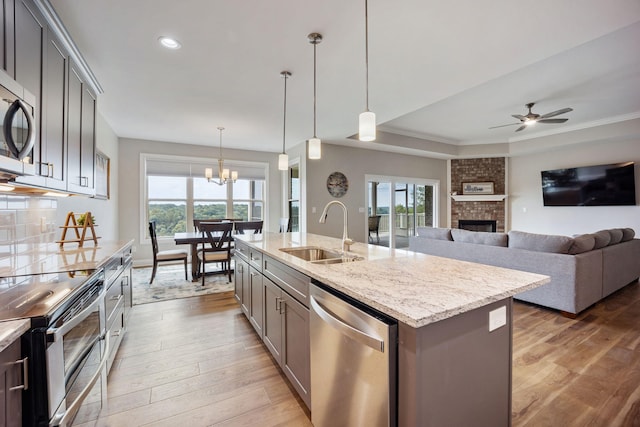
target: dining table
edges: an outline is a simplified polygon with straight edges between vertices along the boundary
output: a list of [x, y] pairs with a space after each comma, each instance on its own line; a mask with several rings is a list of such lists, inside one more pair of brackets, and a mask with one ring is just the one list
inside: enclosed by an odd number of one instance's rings
[[[198, 281], [201, 273], [198, 258], [198, 246], [208, 241], [206, 235], [202, 232], [179, 232], [174, 234], [174, 241], [176, 245], [190, 245], [191, 266], [192, 274], [192, 281]], [[233, 241], [233, 238], [231, 238], [231, 245]], [[219, 272], [224, 274], [224, 270]]]

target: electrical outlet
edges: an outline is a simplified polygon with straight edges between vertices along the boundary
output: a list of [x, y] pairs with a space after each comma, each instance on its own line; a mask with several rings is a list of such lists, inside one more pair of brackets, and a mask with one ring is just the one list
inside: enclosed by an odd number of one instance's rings
[[506, 306], [502, 306], [498, 308], [489, 312], [489, 332], [491, 332], [505, 325], [506, 325]]
[[312, 207], [312, 213], [316, 213], [316, 207]]
[[363, 213], [365, 212], [365, 208], [363, 207], [359, 207], [359, 213]]

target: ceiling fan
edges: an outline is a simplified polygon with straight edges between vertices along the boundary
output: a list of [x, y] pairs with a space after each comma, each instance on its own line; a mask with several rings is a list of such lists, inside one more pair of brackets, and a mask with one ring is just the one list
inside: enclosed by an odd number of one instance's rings
[[518, 123], [513, 123], [491, 127], [488, 129], [491, 129], [515, 125], [522, 125], [516, 129], [516, 132], [521, 131], [531, 125], [538, 123], [563, 123], [567, 121], [567, 118], [557, 118], [553, 119], [551, 118], [574, 110], [571, 108], [565, 108], [541, 115], [533, 113], [531, 110], [535, 103], [528, 103], [524, 106], [528, 109], [528, 114], [524, 115], [515, 114], [511, 116], [521, 121]]

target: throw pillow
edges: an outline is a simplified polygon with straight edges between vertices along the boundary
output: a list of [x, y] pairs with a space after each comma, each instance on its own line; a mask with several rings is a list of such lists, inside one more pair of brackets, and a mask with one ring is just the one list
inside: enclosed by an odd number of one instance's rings
[[578, 254], [590, 251], [595, 247], [595, 237], [590, 234], [579, 235], [574, 237], [574, 243], [570, 246], [569, 250], [569, 254]]
[[621, 229], [623, 233], [623, 237], [622, 240], [623, 242], [628, 241], [633, 239], [635, 235], [635, 231], [633, 229], [629, 228], [625, 228]]
[[508, 237], [505, 233], [483, 232], [478, 232], [461, 229], [452, 229], [451, 233], [454, 241], [495, 246], [507, 247], [508, 243]]
[[512, 230], [508, 234], [509, 247], [514, 248], [540, 252], [545, 252], [566, 254], [569, 253], [569, 249], [574, 242], [573, 238], [567, 236], [553, 235], [549, 235], [530, 233]]
[[609, 245], [613, 245], [617, 244], [621, 242], [623, 237], [623, 233], [621, 229], [609, 229], [605, 231], [609, 232], [611, 236], [611, 241], [610, 239]]
[[595, 239], [595, 244], [594, 249], [599, 249], [604, 247], [608, 245], [611, 239], [611, 235], [608, 231], [604, 230], [602, 230], [597, 232], [593, 233], [593, 235]]
[[418, 227], [417, 232], [418, 236], [438, 240], [445, 240], [452, 241], [453, 239], [451, 233], [451, 229], [447, 228], [423, 227]]

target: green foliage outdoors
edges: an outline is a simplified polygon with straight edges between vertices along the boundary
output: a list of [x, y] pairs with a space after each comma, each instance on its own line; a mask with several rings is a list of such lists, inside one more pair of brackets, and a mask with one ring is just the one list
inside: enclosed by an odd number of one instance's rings
[[[186, 218], [186, 207], [184, 204], [166, 203], [161, 204], [153, 204], [149, 205], [149, 220], [156, 220], [156, 231], [158, 236], [172, 236], [178, 232], [185, 232], [189, 229]], [[198, 205], [194, 206], [194, 218], [199, 219], [217, 219], [228, 218], [226, 211], [226, 204], [222, 203], [220, 204]], [[245, 221], [248, 220], [248, 206], [244, 204], [235, 204], [233, 210], [233, 214], [232, 218]]]

